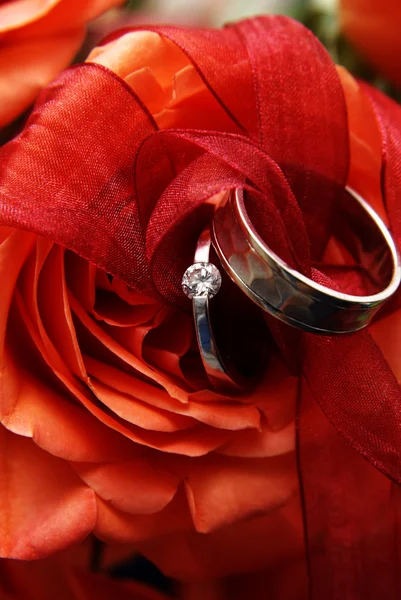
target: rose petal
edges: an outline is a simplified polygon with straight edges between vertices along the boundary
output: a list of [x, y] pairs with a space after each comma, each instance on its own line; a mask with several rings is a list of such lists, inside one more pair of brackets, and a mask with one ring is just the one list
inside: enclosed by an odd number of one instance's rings
[[260, 412], [253, 406], [239, 403], [220, 396], [220, 402], [204, 403], [190, 400], [188, 404], [183, 404], [170, 397], [164, 390], [133, 377], [122, 371], [86, 356], [85, 361], [88, 371], [91, 375], [111, 388], [138, 399], [152, 406], [167, 410], [180, 415], [186, 415], [218, 429], [237, 430], [251, 428], [260, 429]]
[[191, 347], [194, 337], [193, 320], [187, 315], [174, 311], [158, 326], [149, 331], [144, 339], [143, 350], [142, 354], [145, 361], [151, 365], [178, 378], [184, 378], [180, 365], [180, 358], [186, 354]]
[[[0, 273], [2, 284], [2, 292], [0, 295], [0, 366], [3, 367], [3, 356], [4, 340], [7, 324], [9, 310], [16, 283], [21, 269], [24, 263], [34, 247], [36, 239], [35, 235], [26, 233], [19, 231], [12, 231], [0, 245]], [[1, 377], [2, 367], [0, 370], [0, 379]]]
[[162, 110], [171, 97], [171, 90], [167, 88], [163, 88], [157, 80], [154, 74], [148, 66], [137, 69], [138, 70], [126, 75], [124, 79], [129, 86], [136, 92], [153, 115]]
[[295, 421], [292, 421], [282, 429], [275, 431], [270, 428], [265, 422], [260, 431], [249, 430], [238, 433], [235, 438], [226, 444], [225, 446], [218, 450], [218, 453], [230, 456], [253, 458], [257, 458], [277, 456], [295, 451]]
[[208, 534], [203, 534], [195, 532], [176, 534], [138, 543], [141, 552], [159, 567], [167, 576], [186, 581], [207, 580], [235, 573], [253, 572], [264, 567], [271, 569], [279, 568], [285, 562], [295, 558], [299, 559], [304, 556], [304, 542], [302, 521], [299, 498], [295, 496], [286, 506], [270, 512], [265, 515], [236, 523]]
[[[133, 292], [128, 290], [126, 285], [114, 278], [111, 278], [103, 271], [97, 268], [94, 279], [91, 278], [90, 284], [93, 285], [93, 291], [91, 295], [93, 299], [89, 311], [97, 319], [115, 327], [120, 327], [137, 326], [155, 320], [159, 311], [163, 308], [160, 303], [153, 299], [139, 293]], [[74, 286], [73, 293], [77, 286], [81, 288], [81, 282], [79, 278]]]
[[162, 88], [170, 86], [175, 73], [189, 64], [189, 60], [182, 51], [170, 41], [156, 33], [149, 31], [133, 31], [125, 34], [109, 43], [94, 49], [87, 58], [87, 62], [94, 62], [105, 66], [113, 71], [123, 79], [129, 75], [141, 69], [146, 65], [152, 72]]
[[[35, 253], [26, 264], [20, 278], [18, 287], [21, 292], [16, 294], [18, 304], [27, 327], [32, 333], [33, 340], [41, 339], [36, 344], [43, 357], [55, 373], [59, 373], [62, 380], [69, 380], [73, 385], [75, 381], [74, 374], [85, 380], [87, 376], [77, 341], [69, 307], [64, 283], [62, 262], [63, 252], [58, 246], [54, 246], [52, 242], [38, 237]], [[44, 324], [45, 322], [53, 336], [53, 341], [48, 335]], [[43, 323], [39, 309], [39, 303], [45, 320]]]
[[[165, 129], [178, 127], [188, 129], [203, 129], [219, 131], [242, 132], [235, 124], [204, 83], [196, 69], [190, 64], [176, 73], [172, 82], [171, 100], [165, 103], [163, 109], [153, 113], [156, 121], [160, 129]], [[127, 83], [137, 92], [138, 81], [128, 76]]]
[[92, 529], [96, 520], [96, 503], [94, 493], [82, 483], [67, 463], [48, 454], [40, 449], [28, 439], [10, 433], [2, 426], [0, 432], [0, 477], [1, 483], [0, 506], [0, 555], [27, 560], [41, 557], [66, 547], [83, 539]]
[[7, 32], [15, 38], [44, 36], [79, 29], [83, 31], [84, 25], [112, 6], [122, 4], [123, 0], [87, 0], [83, 3], [79, 0], [13, 0], [2, 8], [0, 15], [0, 32]]
[[[65, 278], [64, 267], [64, 258], [65, 250], [59, 246], [55, 245], [47, 257], [40, 272], [36, 273], [36, 278], [40, 277], [36, 284], [38, 289], [33, 289], [33, 299], [34, 307], [39, 326], [41, 320], [43, 324], [42, 338], [45, 343], [47, 338], [52, 342], [66, 365], [71, 372], [82, 379], [86, 379], [86, 372], [76, 335], [68, 300], [68, 295]], [[35, 269], [38, 271], [39, 264]]]
[[[149, 332], [160, 325], [168, 316], [170, 311], [166, 307], [156, 310], [153, 317], [148, 323], [130, 327], [121, 328], [111, 327], [106, 324], [102, 326], [104, 333], [110, 337], [132, 355], [137, 358], [144, 364], [154, 369], [156, 373], [161, 372], [158, 368], [146, 363], [143, 357], [143, 347], [144, 341]], [[107, 338], [102, 339], [102, 343], [108, 347]]]
[[62, 69], [72, 61], [84, 38], [84, 30], [80, 29], [56, 35], [54, 37], [23, 40], [8, 45], [2, 46], [0, 54], [0, 126], [4, 125], [15, 118], [31, 104], [41, 89], [47, 85]]
[[116, 464], [104, 464], [100, 465], [86, 464], [77, 464], [73, 465], [80, 478], [103, 499], [118, 509], [131, 514], [151, 514], [161, 511], [166, 505], [170, 503], [177, 490], [179, 479], [164, 468], [158, 468], [151, 459], [139, 458], [130, 461], [126, 461]]
[[61, 2], [61, 0], [13, 0], [12, 2], [8, 2], [4, 5], [0, 6], [0, 32], [2, 33], [8, 30], [19, 28], [25, 25], [41, 18], [47, 14], [53, 9], [55, 5]]
[[127, 351], [93, 321], [85, 312], [75, 298], [70, 293], [70, 305], [73, 311], [87, 330], [103, 344], [114, 354], [143, 375], [163, 386], [168, 392], [172, 396], [184, 402], [187, 402], [187, 393], [166, 377], [161, 375], [146, 365], [140, 360]]
[[120, 543], [131, 543], [152, 538], [163, 536], [169, 533], [191, 530], [193, 526], [185, 495], [182, 490], [179, 490], [170, 503], [160, 512], [150, 515], [131, 515], [115, 508], [98, 497], [98, 504], [97, 521], [94, 532], [97, 536], [105, 541], [116, 541]]
[[298, 485], [294, 453], [267, 459], [234, 459], [220, 456], [206, 457], [192, 462], [186, 480], [186, 488], [188, 500], [196, 531], [206, 533], [218, 528], [232, 523], [260, 512], [270, 511], [286, 504], [296, 492]]
[[139, 293], [132, 289], [128, 288], [126, 284], [120, 280], [113, 278], [111, 285], [112, 291], [116, 293], [120, 298], [129, 304], [136, 306], [144, 304], [148, 305], [150, 303], [160, 308], [161, 308], [161, 304], [156, 300]]
[[[128, 395], [117, 391], [94, 379], [91, 379], [92, 388], [101, 402], [102, 402], [116, 414], [123, 419], [146, 430], [164, 432], [174, 432], [189, 429], [196, 426], [197, 422], [195, 419], [163, 410], [139, 401]], [[133, 387], [133, 393], [135, 393], [135, 387]]]
[[94, 265], [73, 252], [67, 252], [65, 255], [65, 273], [67, 288], [77, 300], [86, 312], [92, 312], [93, 310], [96, 298], [96, 276], [97, 270]]
[[129, 327], [141, 325], [154, 319], [156, 315], [159, 311], [157, 306], [153, 304], [148, 305], [144, 304], [137, 306], [131, 306], [120, 300], [115, 294], [98, 291], [95, 305], [93, 313], [97, 320], [103, 321], [109, 325], [116, 327]]
[[[225, 444], [231, 438], [231, 433], [212, 429], [205, 425], [198, 425], [189, 431], [170, 433], [148, 431], [126, 422], [109, 410], [102, 410], [91, 397], [89, 390], [79, 385], [78, 381], [71, 381], [60, 373], [56, 373], [60, 379], [82, 404], [86, 408], [102, 422], [114, 430], [119, 432], [134, 442], [153, 448], [161, 449], [165, 452], [172, 452], [192, 456], [197, 456], [205, 454]], [[46, 358], [41, 342], [25, 313], [23, 305], [19, 301], [18, 306], [24, 319], [25, 324], [37, 347], [41, 349], [42, 355]], [[96, 392], [96, 388], [89, 378], [88, 383], [90, 389]], [[13, 397], [17, 398], [17, 392], [13, 391]]]
[[347, 184], [362, 195], [382, 218], [386, 224], [388, 220], [382, 197], [382, 141], [379, 126], [371, 104], [365, 93], [361, 89], [359, 83], [342, 67], [336, 67], [344, 92], [347, 108], [350, 136], [350, 167]]
[[19, 369], [13, 356], [9, 353], [7, 363], [7, 369], [3, 374], [8, 390], [13, 388], [15, 392], [10, 399], [10, 407], [8, 413], [4, 411], [1, 421], [7, 429], [23, 436], [31, 437], [38, 446], [54, 455], [66, 460], [98, 462], [120, 460], [136, 453], [135, 448], [131, 442], [100, 422], [82, 407], [72, 404], [67, 398], [25, 371]]

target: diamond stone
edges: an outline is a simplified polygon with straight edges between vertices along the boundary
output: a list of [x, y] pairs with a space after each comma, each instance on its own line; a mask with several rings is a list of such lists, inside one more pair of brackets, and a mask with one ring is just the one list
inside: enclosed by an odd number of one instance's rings
[[222, 279], [219, 271], [216, 266], [210, 263], [202, 262], [191, 265], [184, 274], [182, 281], [182, 287], [183, 291], [189, 298], [200, 297], [207, 297], [211, 298], [217, 294], [221, 286]]

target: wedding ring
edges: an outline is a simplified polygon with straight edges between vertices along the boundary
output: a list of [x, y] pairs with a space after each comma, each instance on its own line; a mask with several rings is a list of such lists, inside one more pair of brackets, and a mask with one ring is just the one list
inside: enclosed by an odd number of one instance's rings
[[231, 190], [215, 213], [212, 228], [212, 241], [217, 254], [226, 272], [250, 299], [266, 312], [286, 323], [307, 332], [326, 334], [350, 333], [366, 327], [383, 303], [394, 294], [400, 284], [401, 272], [399, 256], [391, 235], [382, 220], [365, 200], [350, 188], [346, 188], [347, 193], [339, 204], [335, 222], [342, 224], [334, 234], [352, 256], [358, 266], [364, 267], [376, 292], [371, 295], [361, 296], [340, 292], [315, 282], [289, 266], [266, 245], [251, 222], [245, 206], [243, 189]]
[[244, 378], [233, 365], [227, 366], [220, 355], [213, 331], [210, 315], [210, 301], [220, 290], [222, 279], [220, 272], [216, 266], [209, 262], [211, 245], [210, 229], [208, 226], [200, 236], [195, 253], [195, 263], [186, 270], [182, 279], [182, 290], [192, 301], [195, 327], [200, 354], [207, 377], [214, 388], [221, 391], [228, 390], [238, 390], [246, 387]]

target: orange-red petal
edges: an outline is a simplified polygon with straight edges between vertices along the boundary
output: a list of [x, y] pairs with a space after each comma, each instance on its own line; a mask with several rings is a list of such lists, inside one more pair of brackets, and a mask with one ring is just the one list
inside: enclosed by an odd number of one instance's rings
[[8, 432], [4, 427], [0, 427], [0, 479], [1, 483], [0, 506], [0, 556], [29, 560], [39, 558], [55, 552], [81, 540], [93, 529], [96, 521], [96, 502], [94, 492], [83, 484], [67, 463], [50, 455], [37, 447], [31, 440]]
[[116, 464], [75, 464], [74, 468], [82, 480], [102, 498], [116, 508], [127, 513], [139, 515], [153, 514], [163, 510], [165, 506], [171, 502], [177, 490], [179, 479], [165, 468], [157, 465], [157, 461], [152, 463], [152, 457], [146, 458], [145, 456], [133, 460], [120, 462]]

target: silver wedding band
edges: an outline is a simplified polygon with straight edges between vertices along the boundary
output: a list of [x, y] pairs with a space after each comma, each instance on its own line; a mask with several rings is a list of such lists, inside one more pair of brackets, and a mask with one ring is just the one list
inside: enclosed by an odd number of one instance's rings
[[217, 254], [226, 272], [248, 297], [266, 312], [286, 323], [304, 331], [329, 335], [355, 332], [367, 326], [384, 302], [394, 294], [400, 284], [401, 272], [399, 256], [391, 235], [382, 220], [364, 199], [351, 189], [347, 188], [346, 200], [339, 208], [342, 228], [335, 235], [353, 256], [355, 263], [365, 269], [378, 292], [371, 295], [362, 296], [352, 295], [335, 290], [315, 282], [289, 266], [269, 248], [259, 235], [250, 220], [245, 206], [243, 189], [231, 190], [215, 213], [212, 228], [212, 241]]
[[251, 380], [241, 374], [235, 366], [224, 361], [218, 349], [213, 330], [210, 314], [210, 301], [219, 291], [221, 284], [221, 275], [217, 267], [209, 262], [211, 246], [210, 228], [208, 226], [202, 233], [198, 241], [194, 258], [195, 263], [187, 269], [182, 279], [182, 288], [184, 292], [192, 301], [195, 328], [199, 350], [203, 365], [209, 381], [217, 391], [237, 391], [249, 387]]

